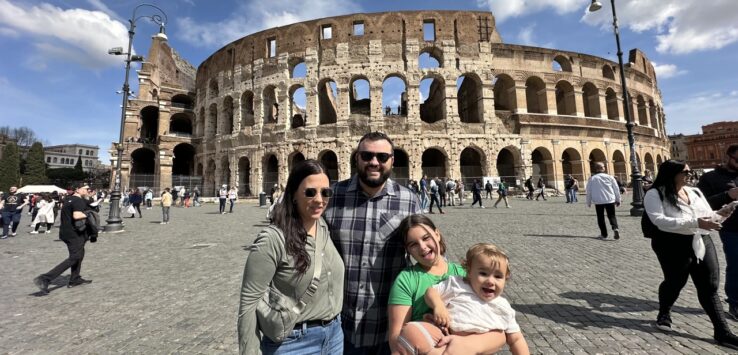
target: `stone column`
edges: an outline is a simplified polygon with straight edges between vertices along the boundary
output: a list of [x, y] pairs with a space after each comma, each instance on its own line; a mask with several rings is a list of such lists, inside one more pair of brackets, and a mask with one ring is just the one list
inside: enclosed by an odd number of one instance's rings
[[158, 171], [159, 179], [159, 192], [163, 191], [164, 188], [168, 187], [172, 187], [172, 175], [173, 155], [173, 151], [168, 149], [164, 149], [160, 148], [159, 153], [159, 161], [158, 163], [159, 167]]
[[456, 88], [456, 83], [454, 82], [447, 81], [445, 87], [445, 95], [446, 121], [449, 125], [454, 126], [460, 122], [460, 118], [458, 112], [458, 94]]
[[171, 112], [169, 107], [161, 103], [159, 106], [158, 125], [157, 140], [159, 140], [160, 136], [168, 134], [170, 128], [170, 124]]
[[418, 82], [413, 84], [408, 84], [407, 87], [408, 108], [407, 117], [408, 123], [414, 123], [418, 124], [421, 122], [420, 113], [419, 106], [420, 108], [420, 101], [419, 96], [420, 94]]
[[513, 113], [527, 113], [526, 88], [523, 84], [522, 86], [516, 84], [516, 86], [510, 90], [512, 93], [511, 97], [515, 102], [515, 108], [513, 109]]
[[607, 119], [608, 118], [607, 111], [607, 103], [606, 96], [603, 94], [598, 94], [598, 101], [593, 104], [599, 105], [600, 111], [600, 113], [599, 118], [603, 119]]
[[244, 128], [241, 127], [242, 119], [242, 107], [241, 96], [237, 96], [233, 101], [233, 133], [239, 132]]
[[487, 80], [482, 82], [482, 93], [483, 111], [482, 113], [483, 123], [492, 123], [495, 117], [494, 100], [494, 89], [491, 84], [491, 80]]
[[561, 141], [555, 140], [551, 140], [552, 146], [552, 157], [551, 164], [553, 168], [553, 183], [555, 188], [559, 191], [563, 191], [562, 186], [563, 188], [562, 180], [563, 182], [563, 167], [559, 158], [558, 160], [558, 150], [557, 148]]
[[556, 89], [547, 87], [546, 89], [547, 112], [550, 115], [557, 115], [558, 111], [557, 110]]
[[580, 90], [576, 90], [576, 89], [571, 93], [567, 93], [567, 99], [569, 95], [574, 95], [575, 109], [575, 115], [579, 117], [584, 117], [584, 111], [583, 106], [584, 108], [583, 97], [583, 92]]

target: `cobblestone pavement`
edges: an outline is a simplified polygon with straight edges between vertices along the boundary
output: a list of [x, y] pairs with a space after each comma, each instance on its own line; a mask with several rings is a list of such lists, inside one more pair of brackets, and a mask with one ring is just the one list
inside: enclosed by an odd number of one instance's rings
[[[0, 240], [0, 268], [4, 271], [0, 292], [0, 353], [21, 354], [146, 353], [237, 353], [236, 322], [239, 289], [248, 245], [264, 225], [265, 210], [248, 201], [237, 205], [234, 214], [218, 215], [216, 206], [172, 210], [172, 225], [159, 225], [160, 209], [144, 210], [144, 218], [125, 219], [126, 233], [102, 236], [97, 244], [87, 244], [82, 276], [94, 280], [93, 284], [66, 289], [67, 274], [53, 282], [51, 294], [39, 297], [31, 279], [60, 262], [67, 254], [64, 244], [55, 240], [56, 234], [29, 235], [29, 217], [24, 215], [18, 237]], [[560, 196], [541, 202], [512, 199], [512, 209], [492, 209], [490, 200], [483, 200], [487, 208], [447, 207], [445, 215], [433, 215], [449, 244], [449, 258], [457, 262], [471, 244], [481, 241], [493, 242], [508, 250], [514, 275], [506, 288], [506, 295], [518, 312], [518, 320], [534, 354], [699, 354], [728, 353], [712, 342], [712, 327], [698, 303], [694, 287], [690, 281], [675, 306], [673, 317], [678, 332], [664, 334], [651, 326], [657, 312], [657, 288], [662, 275], [648, 241], [640, 234], [639, 219], [629, 217], [627, 207], [617, 209], [622, 235], [621, 241], [598, 241], [594, 211], [581, 204], [567, 205]], [[720, 241], [715, 237], [715, 241], [724, 267]], [[738, 323], [730, 321], [737, 331]]]

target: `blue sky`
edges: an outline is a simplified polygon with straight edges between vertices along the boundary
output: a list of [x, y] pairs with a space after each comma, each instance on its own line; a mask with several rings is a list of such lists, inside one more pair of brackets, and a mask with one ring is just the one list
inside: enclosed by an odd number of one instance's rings
[[[103, 163], [109, 163], [107, 149], [118, 137], [121, 97], [115, 92], [121, 89], [124, 74], [122, 57], [107, 56], [107, 48], [127, 45], [127, 20], [140, 1], [80, 0], [52, 0], [46, 1], [0, 0], [0, 51], [2, 58], [0, 69], [0, 125], [27, 126], [51, 144], [82, 143], [100, 146]], [[255, 1], [219, 1], [172, 0], [150, 2], [161, 7], [168, 15], [167, 32], [170, 44], [195, 66], [226, 43], [259, 30], [305, 20], [349, 13], [429, 9], [492, 10], [504, 42], [570, 50], [616, 60], [609, 2], [596, 14], [587, 14], [588, 0], [493, 0], [459, 1], [411, 0], [401, 1], [315, 0], [304, 2], [285, 0]], [[698, 134], [702, 125], [718, 121], [738, 119], [738, 84], [738, 20], [738, 0], [617, 0], [624, 52], [637, 46], [655, 63], [667, 118], [667, 133]], [[159, 28], [143, 19], [138, 21], [134, 47], [136, 52], [146, 54], [152, 36]], [[135, 73], [131, 81], [136, 92]]]

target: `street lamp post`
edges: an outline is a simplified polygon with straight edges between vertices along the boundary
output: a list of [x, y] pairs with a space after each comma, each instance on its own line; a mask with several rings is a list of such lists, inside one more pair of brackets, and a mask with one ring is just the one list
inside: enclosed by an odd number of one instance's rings
[[[164, 27], [167, 21], [166, 13], [160, 8], [154, 5], [148, 4], [140, 4], [134, 8], [132, 17], [129, 19], [128, 42], [128, 50], [124, 53], [120, 47], [110, 49], [108, 53], [112, 55], [126, 55], [125, 61], [126, 65], [124, 82], [122, 90], [123, 99], [122, 103], [120, 125], [119, 139], [116, 145], [117, 157], [116, 162], [114, 186], [110, 196], [110, 212], [107, 220], [107, 224], [104, 228], [105, 232], [111, 233], [124, 231], [120, 211], [121, 187], [121, 166], [124, 147], [123, 149], [125, 121], [128, 104], [128, 98], [131, 93], [129, 86], [129, 75], [131, 62], [139, 62], [143, 61], [143, 56], [137, 55], [132, 55], [131, 51], [136, 22], [142, 18], [147, 18], [160, 26], [160, 33], [156, 36], [162, 36], [166, 38], [164, 31]], [[137, 10], [142, 7], [149, 7], [156, 10], [161, 14], [145, 15], [137, 16]]]
[[[620, 41], [618, 24], [615, 5], [615, 0], [611, 0], [611, 4], [613, 17], [613, 27], [616, 41], [620, 75], [624, 105], [624, 111], [629, 145], [631, 168], [632, 172], [631, 177], [631, 184], [633, 192], [633, 196], [632, 207], [630, 211], [631, 216], [640, 216], [644, 213], [643, 200], [643, 191], [641, 185], [641, 174], [638, 166], [633, 129], [635, 125], [633, 118], [632, 107], [630, 97], [627, 90], [624, 66]], [[602, 4], [597, 0], [592, 0], [589, 11], [594, 12], [602, 8]]]

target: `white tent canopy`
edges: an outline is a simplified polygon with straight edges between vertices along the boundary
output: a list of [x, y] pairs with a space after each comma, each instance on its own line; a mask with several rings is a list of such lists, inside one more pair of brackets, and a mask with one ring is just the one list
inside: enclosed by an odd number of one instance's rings
[[18, 193], [50, 193], [56, 191], [59, 193], [66, 193], [66, 190], [58, 187], [54, 185], [27, 185], [17, 190]]

